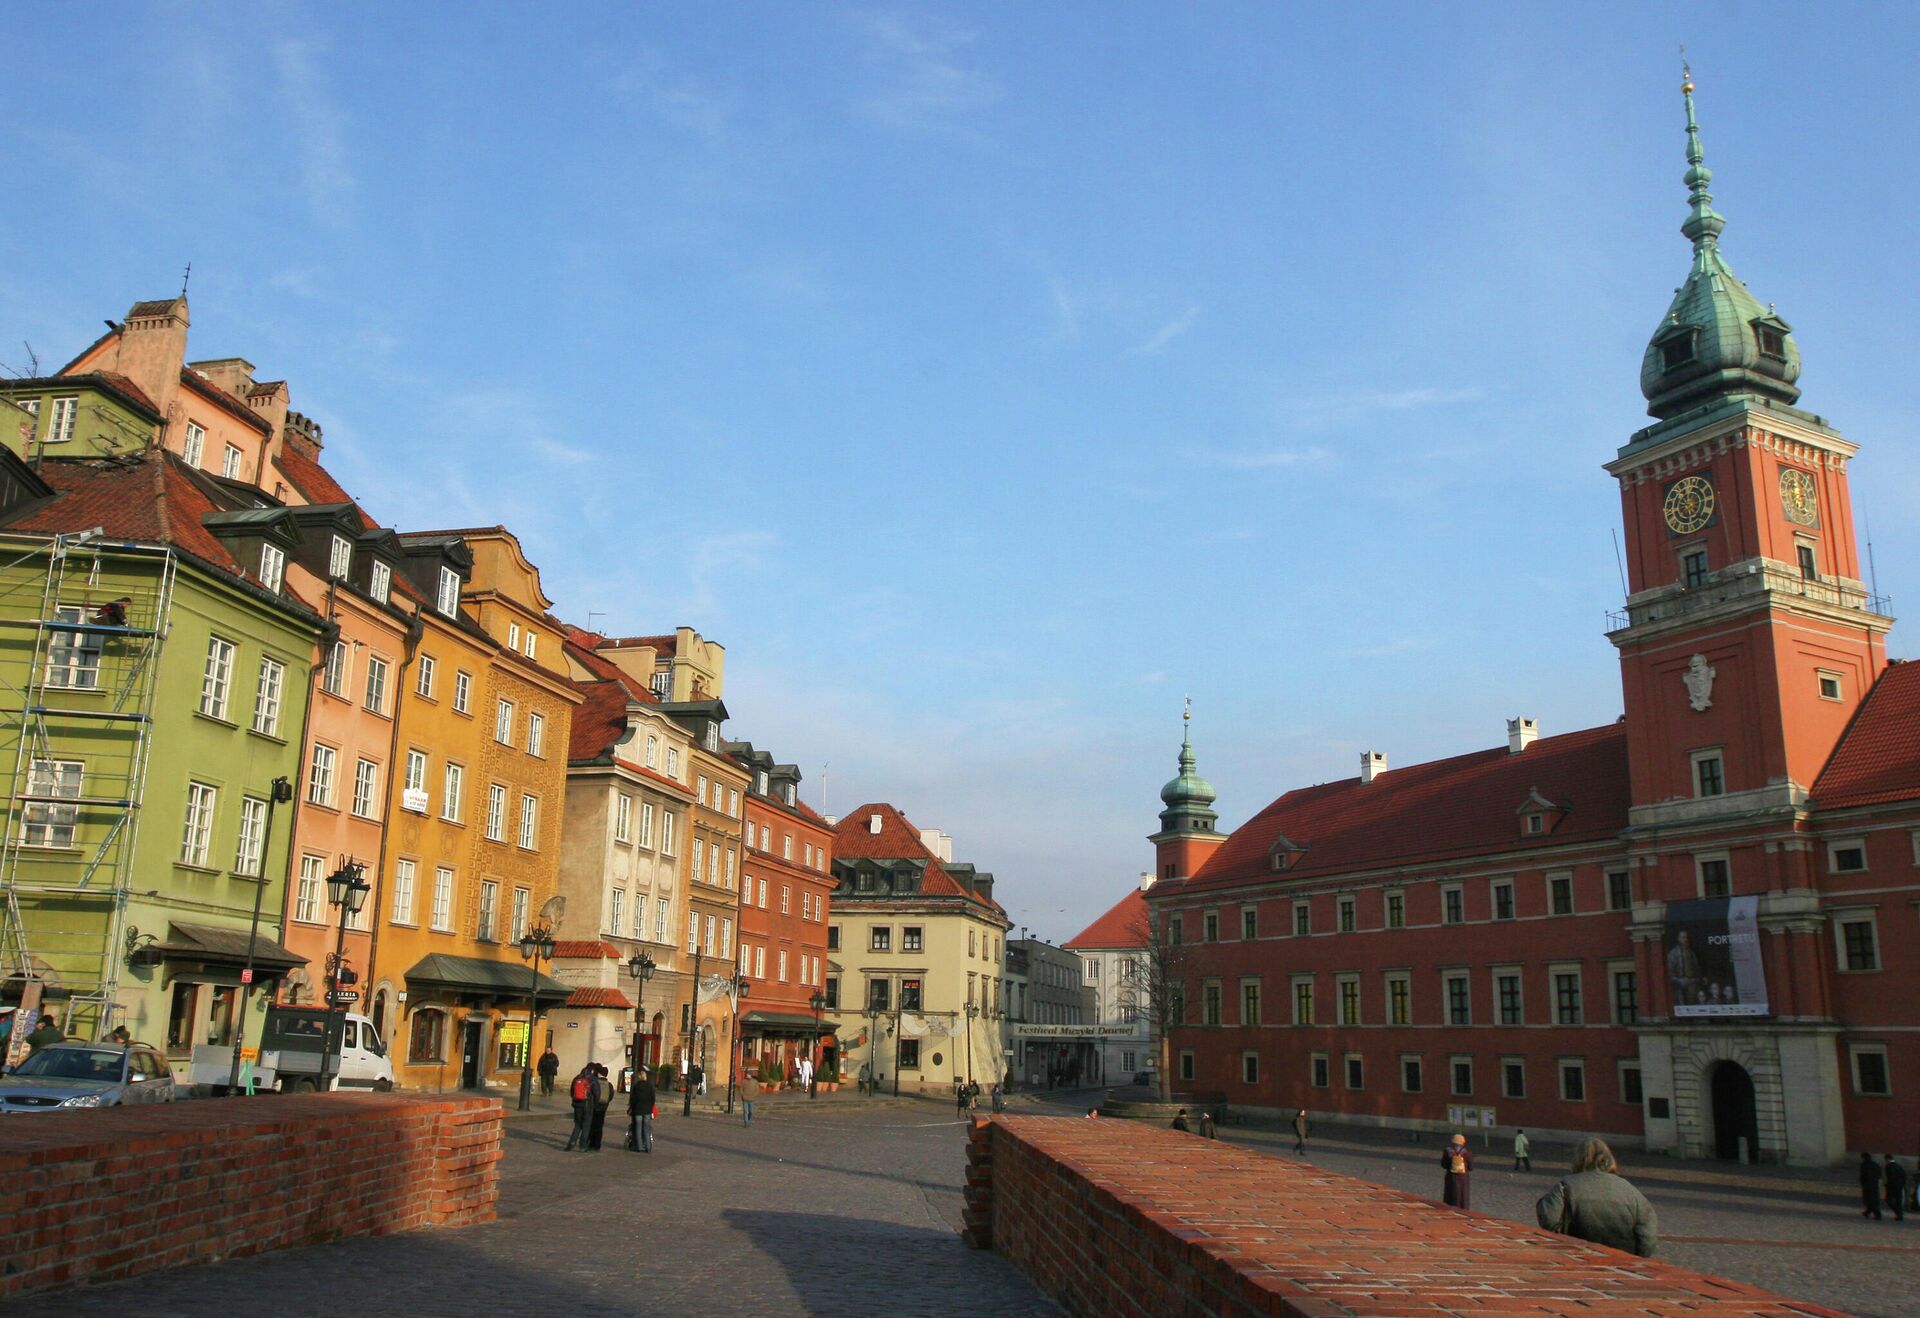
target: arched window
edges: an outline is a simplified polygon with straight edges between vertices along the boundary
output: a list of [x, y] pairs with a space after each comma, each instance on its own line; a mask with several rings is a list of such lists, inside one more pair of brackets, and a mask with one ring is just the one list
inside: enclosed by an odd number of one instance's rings
[[438, 1063], [444, 1061], [446, 1013], [437, 1009], [423, 1008], [414, 1011], [407, 1058], [410, 1064]]

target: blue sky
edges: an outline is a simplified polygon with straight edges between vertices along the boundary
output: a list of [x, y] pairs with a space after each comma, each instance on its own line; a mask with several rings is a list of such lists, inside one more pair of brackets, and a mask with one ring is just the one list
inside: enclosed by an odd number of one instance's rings
[[1688, 46], [1729, 261], [1797, 329], [1805, 404], [1862, 444], [1853, 493], [1894, 610], [1920, 608], [1920, 463], [1908, 376], [1919, 354], [1916, 27], [1908, 7], [1679, 6], [833, 5], [462, 7], [300, 6], [43, 8], [14, 17], [0, 126], [13, 194], [0, 228], [0, 363], [58, 365], [137, 299], [171, 294], [191, 260], [195, 356], [245, 355], [327, 428], [329, 465], [378, 517], [404, 528], [505, 522], [522, 536], [563, 616], [622, 632], [691, 625], [728, 646], [732, 729], [806, 768], [808, 798], [831, 811], [886, 798], [996, 874], [1015, 921], [1061, 940], [1105, 908], [1141, 868], [1189, 693], [1201, 762], [1232, 825], [1290, 786], [1351, 776], [1362, 748], [1403, 764], [1500, 743], [1507, 716], [1534, 715], [1548, 735], [1613, 719], [1622, 705], [1602, 615], [1621, 595], [1611, 540], [1619, 498], [1600, 466], [1645, 419], [1638, 359], [1687, 263], [1677, 46]]

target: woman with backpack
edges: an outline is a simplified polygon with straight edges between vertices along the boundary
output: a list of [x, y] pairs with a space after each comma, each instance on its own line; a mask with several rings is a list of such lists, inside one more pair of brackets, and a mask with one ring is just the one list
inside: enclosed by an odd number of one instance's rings
[[594, 1067], [590, 1063], [583, 1066], [571, 1082], [570, 1095], [574, 1124], [563, 1151], [587, 1151], [591, 1127], [594, 1095], [593, 1088]]

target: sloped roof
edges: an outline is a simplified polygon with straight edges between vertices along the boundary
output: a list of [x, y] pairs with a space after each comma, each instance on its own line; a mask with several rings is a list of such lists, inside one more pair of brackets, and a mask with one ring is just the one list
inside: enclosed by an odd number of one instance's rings
[[1885, 669], [1863, 702], [1812, 789], [1813, 807], [1821, 810], [1882, 803], [1920, 797], [1920, 661], [1896, 662]]
[[365, 530], [380, 529], [379, 525], [333, 477], [319, 462], [298, 451], [293, 444], [282, 446], [276, 460], [279, 468], [307, 503], [315, 505], [345, 504], [353, 508]]
[[[1290, 875], [1338, 873], [1379, 865], [1417, 863], [1479, 853], [1611, 838], [1627, 825], [1629, 798], [1626, 725], [1618, 723], [1538, 740], [1516, 755], [1501, 747], [1388, 771], [1367, 785], [1355, 778], [1287, 792], [1236, 831], [1183, 886], [1189, 888], [1272, 875], [1269, 852], [1282, 837], [1302, 849], [1286, 872]], [[1521, 837], [1515, 817], [1516, 808], [1535, 790], [1567, 807], [1557, 827], [1537, 837]]]
[[7, 524], [7, 529], [42, 534], [66, 532], [98, 525], [111, 538], [172, 545], [214, 566], [260, 584], [202, 523], [202, 518], [220, 510], [171, 453], [156, 450], [135, 456], [107, 460], [46, 459], [39, 465], [38, 475], [56, 491], [54, 499], [27, 510]]
[[626, 710], [630, 703], [657, 704], [657, 698], [647, 688], [574, 638], [590, 634], [562, 623], [564, 652], [592, 674], [594, 678], [571, 683], [584, 699], [572, 715], [569, 740], [569, 759], [575, 761], [596, 761], [613, 747], [627, 727]]
[[1145, 945], [1144, 932], [1148, 927], [1149, 911], [1143, 890], [1136, 884], [1117, 903], [1080, 933], [1061, 945], [1066, 949], [1075, 951], [1141, 947]]
[[553, 958], [558, 959], [568, 958], [585, 959], [600, 958], [621, 959], [621, 953], [618, 948], [602, 940], [557, 940], [554, 947]]
[[633, 1010], [634, 1004], [619, 988], [584, 987], [575, 990], [563, 1005], [568, 1008], [612, 1008], [629, 1011]]
[[[997, 902], [967, 890], [947, 872], [940, 861], [921, 841], [918, 829], [896, 808], [886, 803], [868, 803], [850, 811], [835, 829], [833, 851], [834, 861], [863, 859], [910, 860], [924, 862], [919, 896], [960, 897], [1002, 914], [1004, 910]], [[880, 833], [872, 833], [869, 820], [876, 814], [882, 817]]]
[[243, 402], [190, 367], [180, 371], [182, 384], [262, 434], [271, 435], [272, 425]]

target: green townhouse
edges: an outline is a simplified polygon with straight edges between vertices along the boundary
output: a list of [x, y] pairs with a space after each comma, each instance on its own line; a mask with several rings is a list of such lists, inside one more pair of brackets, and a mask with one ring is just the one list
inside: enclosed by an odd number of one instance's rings
[[293, 794], [315, 663], [329, 625], [289, 589], [280, 566], [293, 543], [283, 521], [237, 510], [233, 489], [156, 446], [160, 414], [124, 376], [88, 375], [4, 381], [0, 457], [0, 776], [7, 808], [0, 857], [0, 1012], [51, 1012], [71, 1037], [101, 1038], [120, 1024], [185, 1068], [193, 1045], [257, 1038], [259, 1014], [279, 978], [304, 961], [282, 946]]

